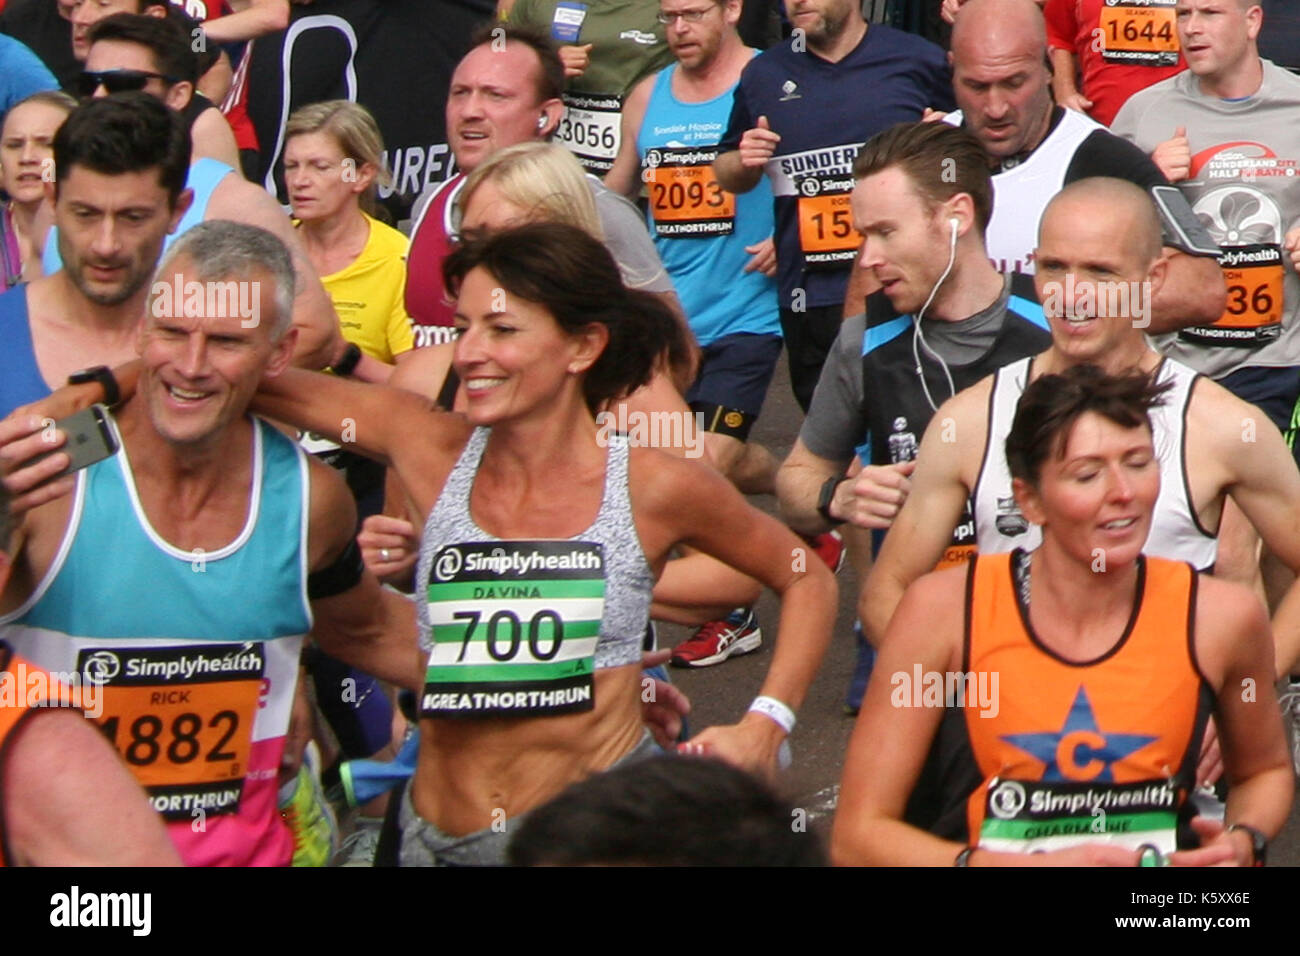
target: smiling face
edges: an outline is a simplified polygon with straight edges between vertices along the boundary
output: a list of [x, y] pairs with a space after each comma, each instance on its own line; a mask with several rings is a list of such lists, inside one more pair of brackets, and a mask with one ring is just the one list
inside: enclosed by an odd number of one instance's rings
[[588, 336], [566, 334], [545, 307], [509, 294], [485, 268], [472, 268], [461, 284], [455, 319], [458, 334], [452, 361], [467, 398], [467, 417], [476, 426], [528, 419], [546, 412], [566, 387], [579, 386], [575, 376], [588, 368], [603, 347], [602, 326]]
[[[259, 321], [245, 328], [245, 318], [229, 305], [231, 300], [205, 294], [200, 308], [189, 308], [192, 298], [172, 293], [198, 278], [192, 263], [181, 256], [175, 259], [158, 282], [171, 288], [164, 292], [156, 286], [140, 328], [137, 347], [142, 363], [138, 392], [159, 435], [174, 445], [201, 446], [214, 442], [229, 425], [244, 415], [263, 374], [280, 372], [290, 359], [295, 338], [293, 331], [273, 342], [275, 319], [275, 284], [270, 272], [259, 269], [240, 279], [222, 279], [217, 283], [245, 283], [238, 301], [257, 302]], [[204, 289], [216, 283], [202, 283]]]
[[944, 206], [927, 204], [915, 188], [909, 176], [899, 167], [891, 167], [857, 181], [851, 196], [854, 226], [864, 238], [857, 265], [871, 271], [896, 310], [903, 314], [915, 314], [924, 304], [947, 265], [949, 244]]
[[166, 235], [175, 228], [185, 210], [184, 206], [171, 207], [167, 190], [159, 183], [159, 168], [109, 175], [74, 164], [63, 176], [55, 203], [55, 222], [58, 227], [58, 248], [66, 274], [81, 293], [95, 303], [112, 306], [125, 302], [144, 287], [155, 269]]
[[539, 119], [543, 119], [543, 105], [538, 99], [540, 63], [536, 53], [524, 43], [508, 42], [503, 50], [495, 50], [490, 43], [476, 47], [459, 63], [453, 75], [446, 106], [446, 124], [450, 146], [460, 171], [469, 172], [488, 156], [502, 148], [540, 138]]
[[1093, 564], [1099, 552], [1105, 555], [1107, 568], [1120, 568], [1135, 561], [1149, 534], [1153, 511], [1160, 489], [1160, 471], [1148, 425], [1127, 429], [1094, 412], [1084, 412], [1069, 431], [1059, 455], [1050, 455], [1043, 464], [1036, 488], [1019, 478], [1014, 482], [1017, 499], [1026, 518], [1042, 526], [1045, 540], [1050, 534], [1054, 544], [1083, 563]]
[[1261, 8], [1255, 4], [1246, 9], [1236, 0], [1178, 0], [1176, 14], [1180, 45], [1189, 69], [1193, 74], [1212, 81], [1229, 77], [1238, 71], [1244, 63], [1251, 62], [1258, 57], [1255, 43], [1262, 23]]
[[1035, 285], [1053, 336], [1053, 351], [1069, 364], [1094, 364], [1115, 370], [1133, 365], [1147, 352], [1143, 331], [1145, 310], [1160, 287], [1161, 275], [1143, 254], [1136, 221], [1123, 210], [1105, 209], [1083, 197], [1062, 197], [1045, 212], [1035, 255]]
[[11, 109], [5, 117], [0, 140], [0, 185], [13, 200], [22, 204], [39, 202], [44, 195], [44, 182], [53, 172], [53, 154], [52, 143], [55, 132], [67, 116], [65, 109], [39, 102], [29, 102]]

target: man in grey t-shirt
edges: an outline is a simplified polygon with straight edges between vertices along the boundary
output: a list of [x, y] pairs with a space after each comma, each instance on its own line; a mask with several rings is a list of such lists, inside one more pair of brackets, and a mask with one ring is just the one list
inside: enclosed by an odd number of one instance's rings
[[1300, 287], [1295, 267], [1300, 258], [1300, 79], [1259, 57], [1256, 41], [1263, 21], [1259, 5], [1243, 1], [1188, 0], [1176, 22], [1189, 70], [1137, 93], [1122, 107], [1111, 129], [1150, 153], [1170, 181], [1175, 181], [1223, 251], [1220, 262], [1228, 292], [1227, 309], [1215, 323], [1156, 339], [1159, 350], [1210, 376], [1243, 399], [1258, 404], [1283, 431], [1288, 427], [1300, 388]]

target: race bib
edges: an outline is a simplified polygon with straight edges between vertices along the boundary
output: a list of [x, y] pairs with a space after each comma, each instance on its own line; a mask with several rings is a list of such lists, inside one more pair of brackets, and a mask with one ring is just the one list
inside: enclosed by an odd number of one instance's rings
[[551, 36], [558, 44], [577, 44], [583, 22], [587, 13], [587, 3], [569, 2], [565, 1], [557, 4], [551, 26]]
[[1175, 15], [1175, 0], [1156, 0], [1152, 3], [1137, 3], [1120, 0], [1108, 0], [1100, 10], [1098, 30], [1101, 34], [1103, 60], [1108, 63], [1160, 67], [1176, 66], [1178, 61], [1179, 49]]
[[735, 196], [721, 189], [711, 166], [718, 154], [717, 149], [662, 149], [647, 150], [645, 164], [650, 207], [657, 235], [669, 238], [726, 236], [734, 232], [735, 214]]
[[562, 95], [567, 110], [555, 134], [555, 139], [571, 151], [588, 171], [602, 174], [610, 169], [618, 152], [621, 136], [621, 119], [622, 97], [616, 94], [583, 94], [566, 92]]
[[1278, 338], [1281, 332], [1285, 271], [1282, 247], [1271, 242], [1244, 246], [1225, 247], [1219, 259], [1227, 290], [1227, 304], [1223, 315], [1211, 326], [1183, 330], [1179, 335], [1190, 341], [1207, 344], [1249, 348], [1262, 346]]
[[1094, 783], [1023, 781], [996, 778], [988, 784], [978, 846], [990, 850], [1026, 853], [1057, 850], [1090, 843], [1104, 843], [1136, 850], [1146, 844], [1155, 845], [1165, 856], [1176, 849], [1177, 810], [1180, 802], [1178, 789], [1167, 780], [1098, 786]]
[[855, 260], [861, 241], [853, 229], [850, 198], [853, 185], [852, 178], [824, 178], [810, 177], [800, 181], [797, 206], [800, 246], [807, 267], [811, 269], [822, 268], [838, 268]]
[[603, 547], [596, 543], [568, 541], [505, 541], [452, 544], [439, 549], [432, 562], [426, 594], [434, 644], [428, 660], [421, 714], [440, 717], [545, 716], [588, 711], [594, 708], [594, 657], [604, 610], [605, 581]]
[[266, 663], [264, 645], [256, 643], [212, 644], [156, 648], [82, 648], [76, 666], [86, 681], [100, 684], [104, 710], [98, 724], [148, 794], [152, 805], [166, 820], [191, 820], [197, 807], [209, 815], [237, 812], [248, 770], [254, 719], [264, 692]]

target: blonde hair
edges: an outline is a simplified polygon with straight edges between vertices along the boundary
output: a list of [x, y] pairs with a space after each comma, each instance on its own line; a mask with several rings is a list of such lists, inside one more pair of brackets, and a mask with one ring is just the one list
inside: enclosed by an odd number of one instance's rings
[[559, 145], [542, 142], [526, 142], [502, 149], [480, 163], [468, 177], [458, 200], [462, 216], [474, 193], [484, 182], [491, 181], [508, 201], [529, 211], [531, 221], [562, 223], [581, 229], [599, 241], [604, 241], [604, 236], [590, 187], [580, 164], [568, 150]]
[[[332, 100], [312, 104], [299, 108], [289, 118], [285, 128], [285, 142], [295, 136], [323, 132], [330, 134], [338, 144], [345, 157], [360, 166], [369, 163], [376, 168], [376, 185], [390, 186], [393, 180], [383, 161], [384, 144], [377, 124], [371, 113], [359, 104], [346, 100]], [[372, 188], [360, 197], [361, 206], [367, 213], [374, 214], [376, 209], [376, 189]]]

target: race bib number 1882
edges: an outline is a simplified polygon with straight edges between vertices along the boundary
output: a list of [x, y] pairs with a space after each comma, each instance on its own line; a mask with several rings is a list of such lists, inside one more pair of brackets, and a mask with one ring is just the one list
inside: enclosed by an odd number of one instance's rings
[[253, 724], [265, 686], [265, 649], [260, 643], [238, 644], [227, 643], [168, 647], [117, 647], [81, 649], [77, 669], [88, 682], [99, 683], [104, 704], [99, 725], [147, 793], [154, 808], [169, 820], [190, 820], [197, 808], [209, 815], [237, 812], [249, 763]]

